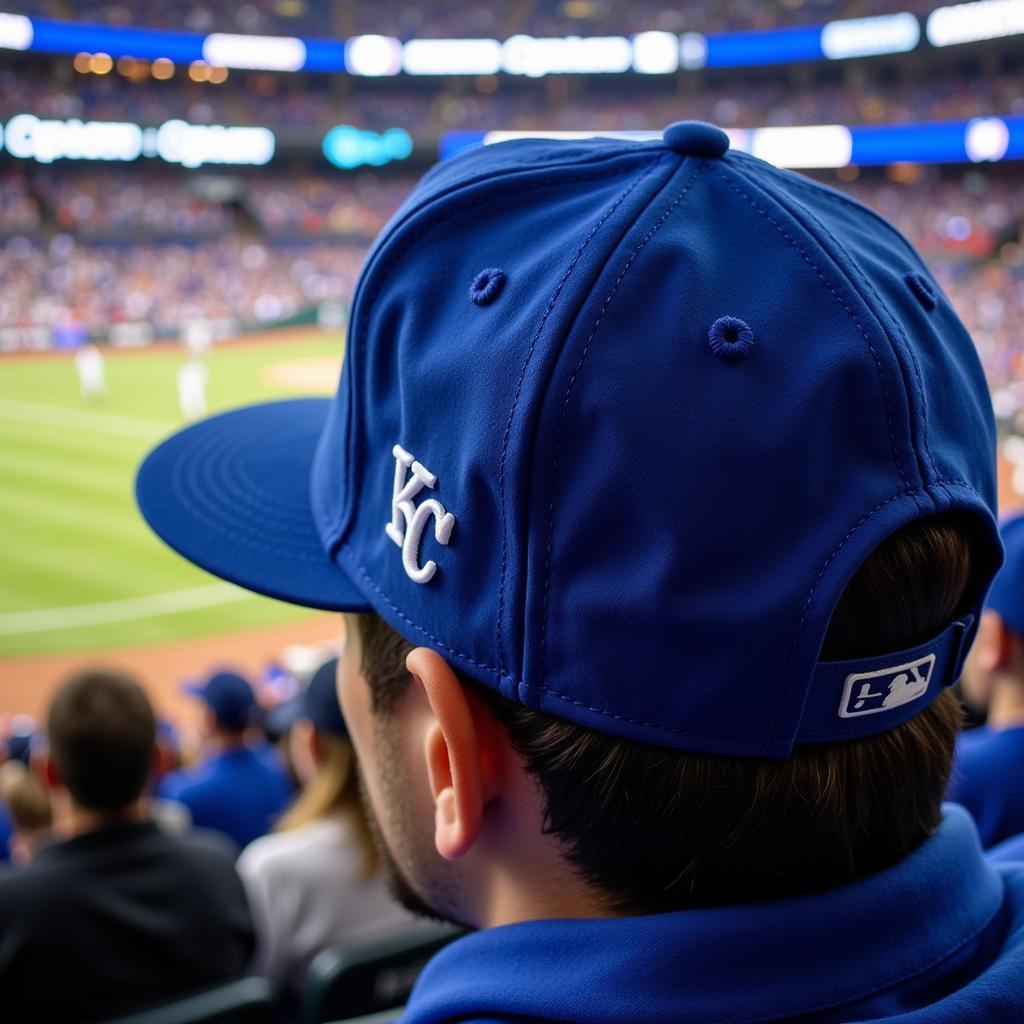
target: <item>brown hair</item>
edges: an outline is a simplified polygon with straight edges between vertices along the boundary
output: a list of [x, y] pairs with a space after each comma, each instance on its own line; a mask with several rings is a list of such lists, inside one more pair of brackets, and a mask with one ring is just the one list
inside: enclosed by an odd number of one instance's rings
[[15, 828], [23, 832], [31, 832], [50, 828], [52, 822], [50, 802], [46, 789], [35, 775], [18, 761], [9, 761], [0, 767], [0, 799], [6, 806]]
[[50, 752], [63, 784], [80, 807], [102, 811], [120, 810], [135, 801], [142, 793], [153, 767], [156, 729], [154, 713], [147, 696], [137, 682], [121, 673], [102, 669], [87, 669], [70, 677], [59, 689], [50, 707], [47, 728]]
[[276, 831], [286, 831], [300, 828], [313, 821], [334, 816], [345, 816], [353, 827], [361, 856], [360, 874], [364, 878], [370, 878], [377, 870], [379, 858], [362, 803], [354, 754], [351, 744], [348, 740], [317, 728], [315, 733], [320, 747], [322, 762], [315, 776], [306, 784], [276, 825]]
[[[465, 679], [491, 708], [544, 794], [544, 831], [561, 841], [567, 858], [601, 896], [609, 912], [644, 913], [760, 900], [813, 891], [849, 882], [899, 861], [938, 826], [961, 711], [953, 692], [946, 692], [912, 720], [887, 732], [847, 742], [799, 747], [786, 760], [732, 758], [659, 748], [602, 734], [514, 703]], [[878, 547], [853, 576], [833, 614], [821, 654], [825, 660], [846, 659], [908, 648], [933, 636], [962, 611], [972, 584], [969, 529], [956, 515], [948, 513], [904, 527]], [[363, 666], [375, 712], [386, 714], [409, 681], [403, 661], [412, 646], [376, 616], [362, 616]]]

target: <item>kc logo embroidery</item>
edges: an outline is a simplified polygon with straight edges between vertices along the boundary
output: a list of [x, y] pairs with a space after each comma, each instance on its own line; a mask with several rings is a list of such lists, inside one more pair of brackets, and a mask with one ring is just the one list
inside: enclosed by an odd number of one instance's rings
[[392, 519], [385, 527], [387, 535], [402, 549], [402, 564], [410, 579], [417, 583], [424, 584], [430, 581], [437, 571], [437, 563], [431, 559], [420, 567], [418, 560], [422, 537], [428, 521], [433, 517], [435, 539], [442, 545], [448, 544], [456, 518], [446, 511], [437, 498], [429, 498], [417, 506], [413, 500], [425, 487], [432, 489], [437, 485], [437, 477], [400, 446], [396, 444], [392, 450], [396, 460], [392, 502]]

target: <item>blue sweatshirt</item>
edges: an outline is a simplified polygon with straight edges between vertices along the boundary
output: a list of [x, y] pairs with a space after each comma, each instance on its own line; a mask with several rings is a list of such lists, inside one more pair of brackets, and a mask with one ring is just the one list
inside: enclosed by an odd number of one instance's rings
[[1019, 834], [1004, 841], [989, 849], [986, 855], [991, 862], [997, 862], [1001, 863], [1015, 861], [1024, 861], [1024, 834]]
[[1010, 837], [1024, 832], [1024, 786], [1020, 783], [1024, 775], [1024, 725], [1002, 729], [977, 728], [963, 733], [959, 736], [953, 776], [947, 798], [966, 807], [974, 817], [983, 846], [990, 847]]
[[163, 781], [157, 793], [161, 798], [180, 802], [189, 809], [194, 827], [218, 830], [226, 834], [242, 849], [251, 841], [269, 831], [277, 818], [284, 810], [290, 797], [290, 787], [282, 765], [269, 762], [265, 754], [246, 748], [234, 748], [211, 757], [197, 767], [170, 773]]
[[960, 807], [945, 805], [943, 822], [935, 834], [906, 860], [863, 881], [816, 895], [751, 905], [605, 920], [548, 920], [511, 925], [471, 934], [446, 947], [427, 965], [413, 991], [401, 1024], [552, 1022], [577, 1024], [696, 1024], [783, 1021], [799, 1024], [862, 1022], [901, 1024], [1019, 1024], [1024, 1021], [1024, 863], [997, 865], [985, 860], [971, 819]]

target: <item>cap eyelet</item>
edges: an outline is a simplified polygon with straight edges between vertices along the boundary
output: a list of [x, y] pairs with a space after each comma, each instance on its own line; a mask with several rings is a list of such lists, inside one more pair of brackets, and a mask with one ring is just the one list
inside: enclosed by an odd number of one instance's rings
[[754, 338], [752, 330], [746, 322], [738, 318], [730, 316], [723, 316], [716, 320], [709, 329], [707, 337], [712, 350], [717, 357], [730, 362], [738, 361], [748, 355], [754, 345]]
[[495, 300], [502, 290], [506, 280], [506, 274], [499, 268], [487, 268], [479, 272], [475, 277], [470, 287], [469, 294], [471, 301], [480, 306], [488, 305]]
[[930, 311], [935, 309], [937, 305], [937, 297], [929, 281], [922, 274], [915, 272], [904, 274], [904, 280], [924, 309]]

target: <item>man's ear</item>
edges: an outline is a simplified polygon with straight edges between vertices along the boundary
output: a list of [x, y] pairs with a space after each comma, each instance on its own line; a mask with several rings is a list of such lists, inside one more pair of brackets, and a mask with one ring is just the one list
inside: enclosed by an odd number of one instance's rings
[[439, 853], [447, 859], [456, 859], [464, 855], [479, 837], [486, 805], [496, 796], [499, 784], [503, 732], [484, 703], [464, 687], [443, 657], [435, 651], [420, 647], [407, 656], [406, 667], [417, 683], [422, 686], [433, 714], [424, 737], [424, 752], [430, 789], [435, 805], [435, 844]]

